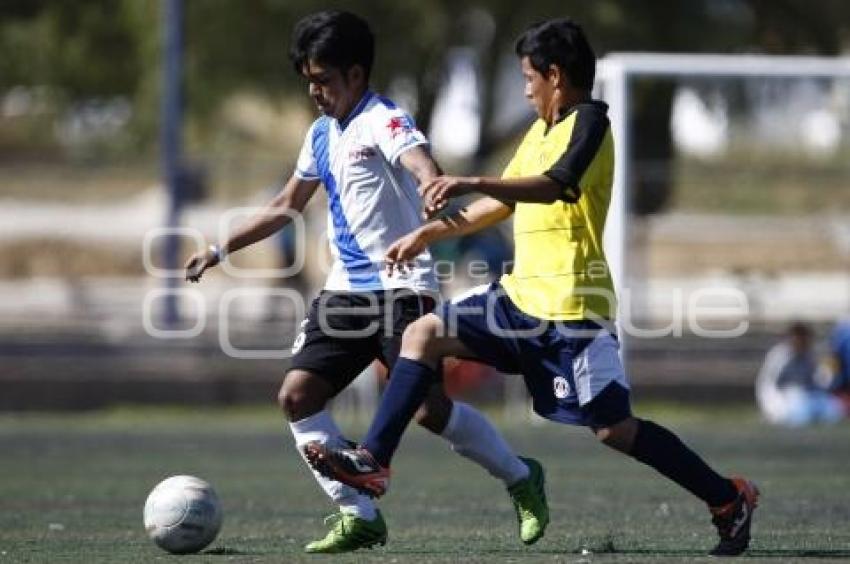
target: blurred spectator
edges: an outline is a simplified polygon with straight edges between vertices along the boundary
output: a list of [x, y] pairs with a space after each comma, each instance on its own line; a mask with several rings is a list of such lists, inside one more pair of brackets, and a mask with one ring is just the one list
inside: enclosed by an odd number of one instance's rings
[[797, 321], [789, 327], [786, 337], [768, 352], [758, 376], [756, 384], [756, 396], [759, 407], [766, 419], [772, 423], [793, 426], [801, 426], [820, 421], [833, 422], [840, 420], [845, 415], [841, 401], [825, 389], [829, 379], [827, 371], [819, 367], [814, 351], [812, 331], [808, 325]]
[[850, 413], [850, 319], [846, 319], [839, 322], [833, 330], [830, 341], [830, 350], [833, 372], [833, 378], [830, 388], [841, 400], [844, 405], [846, 413]]

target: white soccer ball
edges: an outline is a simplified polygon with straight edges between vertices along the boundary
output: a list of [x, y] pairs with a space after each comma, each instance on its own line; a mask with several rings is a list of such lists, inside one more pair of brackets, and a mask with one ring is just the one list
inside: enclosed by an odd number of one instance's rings
[[150, 493], [144, 506], [144, 526], [152, 540], [161, 548], [171, 553], [180, 554], [197, 552], [211, 543], [219, 531], [222, 521], [222, 510], [218, 497], [210, 484], [200, 478], [184, 475], [170, 477], [159, 483]]

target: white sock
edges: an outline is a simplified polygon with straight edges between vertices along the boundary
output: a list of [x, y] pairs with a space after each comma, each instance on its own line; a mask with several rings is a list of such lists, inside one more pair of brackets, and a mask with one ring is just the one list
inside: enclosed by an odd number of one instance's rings
[[506, 486], [510, 486], [529, 476], [529, 469], [515, 454], [500, 434], [484, 416], [468, 404], [454, 401], [450, 418], [441, 435], [449, 441], [454, 451], [484, 467], [490, 474], [504, 482]]
[[341, 512], [348, 514], [354, 515], [364, 520], [371, 521], [377, 517], [376, 508], [371, 498], [362, 494], [358, 493], [353, 499], [344, 499], [338, 501]]
[[[302, 457], [306, 461], [302, 448], [306, 443], [314, 441], [335, 446], [341, 446], [341, 432], [335, 423], [330, 413], [326, 409], [315, 414], [289, 424], [298, 450]], [[355, 489], [342, 483], [325, 477], [311, 468], [315, 479], [330, 498], [340, 505], [340, 510], [367, 520], [373, 520], [376, 516], [376, 508], [371, 498], [360, 493]]]

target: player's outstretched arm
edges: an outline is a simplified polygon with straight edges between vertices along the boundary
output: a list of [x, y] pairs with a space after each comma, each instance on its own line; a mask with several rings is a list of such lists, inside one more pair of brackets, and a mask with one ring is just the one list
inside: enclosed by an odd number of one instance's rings
[[509, 217], [513, 212], [513, 207], [493, 198], [486, 197], [475, 201], [453, 214], [430, 221], [397, 241], [390, 246], [385, 257], [387, 269], [390, 274], [395, 270], [404, 271], [407, 264], [412, 261], [432, 243], [443, 239], [470, 234], [495, 224]]
[[563, 197], [563, 189], [559, 183], [544, 175], [504, 179], [484, 177], [464, 177], [440, 176], [435, 178], [420, 188], [427, 209], [439, 210], [445, 207], [449, 200], [472, 192], [478, 192], [499, 200], [513, 202], [551, 203]]
[[291, 219], [294, 213], [301, 213], [319, 185], [319, 180], [307, 180], [292, 176], [280, 192], [262, 209], [257, 212], [246, 224], [241, 226], [222, 244], [194, 254], [185, 263], [185, 280], [193, 282], [199, 281], [205, 270], [218, 264], [224, 256], [271, 236], [285, 226]]

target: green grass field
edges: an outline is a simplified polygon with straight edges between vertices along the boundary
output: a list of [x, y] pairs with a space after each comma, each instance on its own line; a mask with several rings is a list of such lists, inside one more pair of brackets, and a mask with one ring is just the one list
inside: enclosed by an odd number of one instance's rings
[[[322, 517], [333, 511], [294, 450], [289, 434], [272, 409], [198, 411], [166, 410], [121, 410], [78, 415], [0, 416], [0, 562], [142, 562], [183, 560], [193, 562], [281, 562], [331, 560], [331, 557], [301, 555], [301, 545], [323, 533]], [[373, 560], [385, 562], [481, 562], [502, 561], [641, 562], [700, 560], [716, 539], [704, 506], [638, 463], [606, 450], [581, 429], [505, 421], [495, 418], [518, 451], [539, 458], [546, 467], [553, 520], [545, 538], [533, 547], [523, 547], [516, 538], [514, 515], [502, 486], [477, 467], [453, 454], [444, 443], [415, 428], [408, 434], [396, 461], [393, 489], [381, 504], [391, 530], [387, 547], [332, 559], [338, 562]], [[767, 428], [753, 414], [731, 411], [697, 412], [650, 406], [641, 412], [668, 424], [723, 471], [741, 472], [756, 479], [764, 492], [749, 556], [774, 562], [813, 560], [820, 562], [850, 558], [850, 425], [789, 431]], [[148, 491], [162, 478], [177, 473], [197, 474], [213, 483], [225, 505], [225, 526], [211, 549], [200, 555], [177, 557], [164, 554], [147, 539], [142, 527], [142, 507]], [[362, 433], [363, 425], [349, 424], [355, 437]]]

